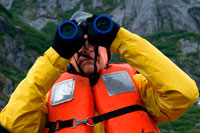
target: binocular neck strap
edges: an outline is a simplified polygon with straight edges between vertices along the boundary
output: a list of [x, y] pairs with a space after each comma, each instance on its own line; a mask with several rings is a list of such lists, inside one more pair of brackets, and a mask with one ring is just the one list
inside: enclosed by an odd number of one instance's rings
[[97, 73], [97, 63], [96, 65], [98, 54], [98, 46], [95, 47], [95, 52], [94, 65], [94, 75], [98, 74]]

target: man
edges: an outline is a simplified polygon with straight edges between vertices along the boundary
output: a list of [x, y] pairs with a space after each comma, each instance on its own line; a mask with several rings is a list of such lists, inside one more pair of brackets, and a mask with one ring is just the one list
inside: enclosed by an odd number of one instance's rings
[[[114, 22], [113, 27], [109, 33], [105, 36], [96, 34], [92, 26], [97, 16], [82, 12], [77, 12], [72, 16], [72, 20], [75, 20], [79, 29], [77, 36], [73, 41], [66, 44], [59, 37], [57, 32], [55, 36], [51, 47], [45, 52], [43, 56], [39, 57], [27, 75], [27, 77], [21, 82], [12, 95], [9, 102], [0, 114], [0, 121], [2, 125], [14, 132], [43, 132], [45, 128], [45, 132], [92, 132], [96, 133], [113, 132], [133, 132], [137, 133], [140, 132], [144, 133], [149, 132], [155, 133], [160, 132], [155, 123], [177, 120], [198, 98], [198, 90], [194, 81], [151, 44], [142, 38], [124, 29]], [[113, 64], [107, 65], [110, 58], [110, 51], [119, 55], [127, 61], [128, 64]], [[64, 71], [68, 63], [68, 72]], [[87, 22], [87, 26], [82, 22]], [[136, 71], [140, 73], [136, 75]]]

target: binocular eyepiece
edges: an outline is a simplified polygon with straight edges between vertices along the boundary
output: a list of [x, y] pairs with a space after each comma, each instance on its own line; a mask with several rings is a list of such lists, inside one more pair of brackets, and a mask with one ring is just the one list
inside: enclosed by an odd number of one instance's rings
[[94, 21], [93, 25], [96, 33], [105, 34], [109, 33], [112, 29], [113, 27], [113, 21], [109, 16], [105, 15], [99, 15], [101, 16], [97, 16]]
[[59, 25], [58, 30], [59, 36], [64, 39], [72, 39], [76, 37], [74, 36], [76, 36], [78, 32], [78, 28], [76, 24], [72, 21], [65, 21]]
[[[96, 17], [93, 23], [93, 29], [94, 29], [96, 34], [106, 34], [110, 32], [112, 30], [113, 26], [113, 21], [109, 16], [105, 15], [100, 15]], [[76, 22], [70, 21], [65, 21], [59, 25], [58, 30], [59, 36], [64, 39], [74, 39], [76, 36], [78, 32], [78, 26], [74, 23]]]

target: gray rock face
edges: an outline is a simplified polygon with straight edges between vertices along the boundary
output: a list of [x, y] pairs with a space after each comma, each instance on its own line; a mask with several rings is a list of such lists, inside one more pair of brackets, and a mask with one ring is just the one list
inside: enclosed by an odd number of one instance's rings
[[41, 30], [48, 22], [59, 23], [57, 22], [59, 21], [54, 18], [50, 18], [43, 16], [45, 17], [39, 17], [36, 19], [32, 21], [26, 20], [27, 23], [33, 27], [34, 27], [38, 30]]
[[[32, 26], [36, 29], [39, 30], [45, 26], [48, 22], [59, 23], [57, 16], [57, 10], [60, 11], [66, 11], [74, 8], [80, 1], [81, 0], [61, 0], [57, 1], [53, 0], [37, 0], [33, 9], [33, 7], [28, 7], [21, 13], [23, 14], [17, 14], [22, 20]], [[27, 0], [27, 2], [30, 2], [30, 0]], [[34, 18], [30, 16], [35, 16]]]
[[[119, 4], [110, 14], [114, 19], [116, 21], [121, 25], [133, 32], [139, 34], [150, 34], [154, 33], [158, 31], [165, 30], [170, 31], [174, 29], [186, 29], [192, 32], [200, 33], [200, 26], [197, 24], [200, 19], [200, 13], [197, 11], [193, 11], [191, 15], [188, 11], [191, 8], [195, 6], [200, 6], [200, 0], [191, 0], [187, 2], [184, 0], [124, 0], [124, 2], [120, 3], [120, 0], [113, 0], [113, 3]], [[53, 22], [59, 24], [57, 16], [59, 12], [71, 10], [79, 4], [80, 4], [79, 10], [84, 10], [85, 8], [89, 8], [94, 10], [96, 8], [102, 8], [103, 12], [108, 6], [104, 4], [102, 0], [92, 0], [91, 3], [84, 7], [83, 1], [79, 0], [61, 0], [57, 1], [53, 0], [38, 0], [34, 3], [34, 7], [27, 7], [23, 13], [18, 15], [21, 19], [35, 28], [39, 30], [43, 27], [49, 22]], [[10, 8], [13, 0], [0, 0], [1, 3], [8, 8]], [[26, 0], [26, 2], [31, 2], [31, 0]], [[31, 15], [36, 17], [30, 18]]]
[[5, 35], [4, 38], [5, 41], [4, 42], [0, 47], [0, 57], [4, 59], [4, 63], [8, 64], [8, 66], [14, 65], [16, 67], [23, 70], [25, 73], [28, 69], [28, 65], [27, 65], [28, 60], [26, 59], [24, 47], [22, 46], [17, 46], [16, 44], [17, 40], [14, 40], [11, 36], [7, 35]]
[[59, 0], [58, 2], [60, 7], [59, 10], [64, 11], [66, 11], [74, 8], [80, 1], [81, 0]]
[[92, 0], [92, 7], [94, 8], [103, 6], [103, 4], [102, 0]]
[[[172, 1], [164, 0], [139, 0], [141, 1], [135, 0], [125, 0], [124, 3], [120, 4], [111, 14], [116, 21], [123, 25], [131, 31], [136, 33], [139, 34], [151, 34], [161, 30], [167, 30], [169, 31], [175, 29], [186, 29], [189, 31], [199, 33], [200, 29], [192, 16], [188, 13], [188, 9], [193, 7], [196, 6], [200, 6], [200, 0], [190, 0], [190, 3], [187, 3], [182, 0], [170, 0]], [[200, 15], [200, 14], [195, 14], [199, 17]]]
[[0, 72], [0, 93], [1, 91], [0, 98], [0, 111], [1, 111], [7, 102], [7, 101], [12, 93], [14, 89], [13, 85], [14, 86], [12, 81], [8, 78], [2, 74]]
[[[18, 77], [12, 76], [13, 75], [17, 75], [19, 71], [22, 72], [27, 73], [28, 70], [30, 66], [35, 60], [39, 55], [36, 52], [32, 51], [29, 52], [29, 55], [32, 55], [32, 57], [27, 57], [26, 54], [25, 50], [24, 45], [18, 45], [16, 44], [18, 40], [17, 37], [13, 37], [9, 35], [4, 35], [3, 37], [4, 41], [2, 43], [0, 40], [0, 70], [1, 68], [0, 75], [0, 112], [3, 107], [4, 107], [8, 100], [11, 94], [16, 87], [18, 83], [17, 80]], [[4, 74], [9, 73], [6, 75]]]
[[179, 40], [180, 47], [183, 53], [185, 54], [195, 52], [197, 52], [197, 50], [200, 50], [199, 47], [200, 47], [198, 43], [196, 42], [191, 43], [189, 40], [186, 40], [183, 39]]
[[196, 123], [195, 126], [195, 127], [200, 128], [200, 123]]
[[[24, 21], [38, 30], [39, 30], [49, 22], [52, 22], [57, 23], [56, 16], [54, 13], [54, 11], [57, 6], [56, 1], [54, 0], [38, 0], [36, 4], [35, 2], [35, 8], [33, 8], [27, 7], [26, 10], [24, 10], [22, 14], [18, 14], [19, 17]], [[35, 17], [34, 18], [30, 18], [31, 15], [35, 15]]]
[[13, 2], [13, 0], [0, 0], [0, 4], [1, 2], [7, 9], [11, 9], [10, 8]]
[[0, 113], [2, 109], [3, 109], [7, 102], [2, 100], [0, 100]]

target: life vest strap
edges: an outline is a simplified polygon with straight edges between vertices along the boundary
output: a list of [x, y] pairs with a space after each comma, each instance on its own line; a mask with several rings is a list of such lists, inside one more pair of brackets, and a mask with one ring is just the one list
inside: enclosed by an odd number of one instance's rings
[[[57, 122], [49, 122], [47, 126], [47, 128], [51, 128], [50, 129], [48, 133], [53, 133], [53, 132], [67, 127], [76, 128], [77, 125], [82, 124], [87, 124], [89, 126], [93, 126], [98, 123], [103, 121], [106, 120], [122, 115], [136, 111], [144, 111], [148, 113], [149, 114], [145, 108], [139, 105], [132, 105], [130, 106], [126, 106], [128, 107], [121, 108], [117, 110], [112, 111], [98, 116], [94, 117], [89, 116], [87, 119], [82, 120], [78, 120], [75, 118], [73, 118], [69, 120], [63, 121], [58, 119], [58, 120], [55, 121]], [[91, 118], [93, 122], [89, 122], [90, 120]]]
[[122, 115], [136, 111], [144, 111], [148, 113], [146, 109], [143, 107], [139, 105], [132, 105], [130, 106], [129, 106], [116, 110], [100, 115], [92, 118], [93, 119], [93, 123], [96, 124], [105, 120], [106, 120]]
[[47, 123], [46, 128], [50, 128], [49, 129], [48, 133], [54, 133], [52, 132], [57, 131], [63, 128], [68, 127], [72, 127], [73, 125], [73, 119], [68, 120], [64, 121], [63, 121], [59, 119], [57, 120], [55, 121], [57, 122], [48, 122], [48, 125]]

